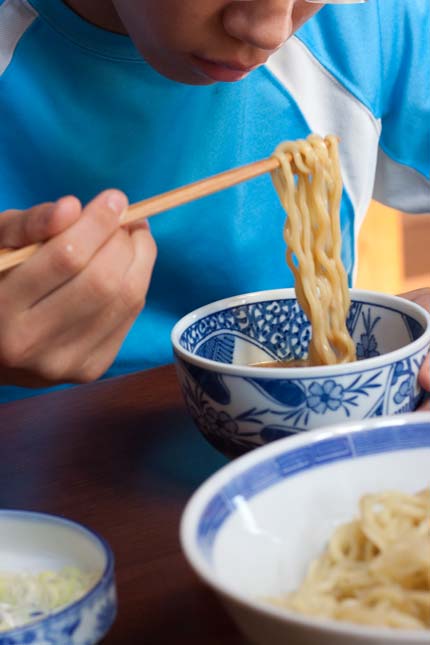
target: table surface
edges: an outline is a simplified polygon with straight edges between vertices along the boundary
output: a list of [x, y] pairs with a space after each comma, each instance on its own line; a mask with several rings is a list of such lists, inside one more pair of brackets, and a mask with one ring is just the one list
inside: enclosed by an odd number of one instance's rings
[[0, 435], [2, 459], [0, 469], [0, 507], [23, 509], [58, 514], [84, 524], [103, 535], [114, 551], [119, 602], [118, 618], [102, 645], [163, 644], [173, 642], [178, 645], [243, 645], [244, 641], [217, 599], [195, 576], [181, 552], [178, 535], [180, 516], [187, 500], [202, 482], [226, 462], [200, 435], [185, 410], [172, 365], [145, 372], [60, 391], [0, 406]]

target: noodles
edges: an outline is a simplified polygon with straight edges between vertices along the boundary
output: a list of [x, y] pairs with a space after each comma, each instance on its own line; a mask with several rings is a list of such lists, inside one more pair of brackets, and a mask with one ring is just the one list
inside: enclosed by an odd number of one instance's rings
[[[334, 533], [324, 554], [312, 564], [301, 587], [286, 598], [270, 599], [273, 603], [305, 614], [356, 623], [407, 629], [430, 629], [430, 489], [415, 495], [393, 492], [364, 496], [360, 501], [360, 518], [339, 527]], [[350, 303], [346, 273], [341, 260], [341, 237], [339, 214], [342, 187], [336, 137], [330, 136], [324, 139], [312, 134], [308, 139], [281, 144], [274, 153], [282, 166], [271, 174], [281, 202], [287, 213], [284, 236], [287, 247], [287, 261], [294, 275], [297, 300], [312, 325], [312, 337], [309, 347], [309, 362], [313, 365], [327, 365], [355, 361], [355, 347], [345, 325]]]
[[430, 629], [430, 489], [414, 495], [392, 492], [364, 496], [360, 501], [360, 519], [338, 527], [334, 533], [324, 554], [312, 564], [306, 577], [300, 588], [285, 599], [275, 599], [273, 603], [310, 615], [357, 623], [407, 629]]
[[[339, 215], [342, 186], [336, 139], [333, 135], [323, 139], [313, 134], [308, 139], [282, 143], [274, 153], [282, 165], [271, 174], [281, 202], [288, 215], [284, 230], [284, 236], [287, 246], [287, 261], [294, 275], [297, 299], [312, 325], [312, 337], [309, 348], [309, 358], [312, 365], [341, 363], [355, 360], [355, 346], [346, 328], [346, 318], [350, 304], [346, 273], [341, 260], [341, 238]], [[298, 266], [293, 262], [294, 253]], [[295, 184], [295, 173], [299, 177]]]

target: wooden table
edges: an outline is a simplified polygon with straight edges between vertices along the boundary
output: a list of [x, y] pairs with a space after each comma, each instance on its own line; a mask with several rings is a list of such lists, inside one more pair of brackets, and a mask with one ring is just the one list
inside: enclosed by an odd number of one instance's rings
[[172, 365], [138, 374], [104, 381], [0, 406], [0, 442], [2, 456], [0, 470], [0, 507], [32, 510], [62, 515], [93, 528], [107, 539], [115, 553], [119, 608], [117, 621], [103, 642], [104, 645], [243, 645], [243, 640], [215, 597], [195, 577], [181, 553], [178, 536], [179, 519], [186, 501], [199, 484], [226, 462], [202, 437], [186, 414]]

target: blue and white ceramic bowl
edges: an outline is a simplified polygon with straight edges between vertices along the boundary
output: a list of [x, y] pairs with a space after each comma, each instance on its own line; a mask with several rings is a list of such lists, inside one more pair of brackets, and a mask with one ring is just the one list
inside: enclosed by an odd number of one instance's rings
[[39, 573], [48, 570], [59, 570], [65, 567], [74, 567], [91, 572], [99, 572], [98, 577], [91, 589], [79, 600], [39, 620], [21, 627], [0, 632], [0, 645], [92, 645], [99, 642], [107, 633], [116, 616], [117, 603], [114, 573], [114, 559], [110, 548], [104, 540], [91, 531], [78, 524], [56, 516], [31, 512], [2, 510], [0, 514], [0, 571]]
[[295, 437], [275, 442], [229, 463], [203, 484], [188, 503], [181, 520], [181, 540], [186, 557], [196, 572], [218, 595], [251, 643], [263, 645], [419, 645], [430, 642], [430, 632], [397, 630], [362, 626], [308, 617], [270, 605], [264, 598], [282, 596], [298, 587], [311, 561], [321, 553], [337, 525], [357, 517], [359, 499], [366, 493], [392, 489], [413, 493], [430, 486], [430, 413], [415, 413], [351, 423], [300, 434]]
[[311, 333], [309, 323], [297, 303], [293, 289], [260, 292], [230, 298], [207, 305], [185, 316], [173, 328], [172, 339], [180, 384], [188, 410], [204, 436], [216, 447], [229, 456], [234, 456], [277, 439], [311, 429], [357, 419], [408, 412], [415, 409], [423, 394], [418, 382], [418, 372], [430, 344], [430, 316], [423, 308], [402, 298], [371, 292], [351, 290], [352, 303], [347, 324], [356, 345], [358, 361], [347, 364], [329, 366], [285, 368], [253, 367], [249, 364], [268, 361], [306, 358]]

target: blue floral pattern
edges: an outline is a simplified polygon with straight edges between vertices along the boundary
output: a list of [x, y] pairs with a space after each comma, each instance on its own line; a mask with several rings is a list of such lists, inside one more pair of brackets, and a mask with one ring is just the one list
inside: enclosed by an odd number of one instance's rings
[[336, 383], [333, 379], [329, 379], [321, 384], [317, 382], [312, 383], [309, 389], [309, 396], [307, 400], [307, 406], [313, 411], [319, 414], [324, 414], [329, 409], [334, 411], [339, 409], [341, 407], [344, 393], [344, 388], [340, 385]]
[[358, 360], [366, 358], [374, 357], [379, 355], [378, 344], [375, 336], [373, 332], [376, 326], [381, 319], [381, 316], [376, 316], [372, 321], [371, 316], [371, 311], [368, 307], [367, 317], [365, 312], [362, 312], [362, 317], [364, 329], [365, 331], [360, 335], [360, 339], [356, 344], [356, 351]]
[[[214, 344], [214, 337], [224, 336], [227, 329], [231, 334], [236, 331], [236, 336], [243, 337], [254, 343], [263, 347], [270, 356], [281, 359], [300, 358], [307, 350], [311, 334], [309, 322], [295, 300], [288, 299], [284, 301], [269, 301], [234, 307], [208, 316], [198, 321], [185, 330], [181, 338], [181, 345], [190, 352], [210, 358], [215, 358], [211, 352], [217, 351]], [[225, 343], [225, 338], [219, 340]], [[228, 362], [233, 362], [231, 357]]]
[[393, 399], [396, 404], [403, 404], [402, 409], [409, 408], [414, 408], [415, 404], [414, 387], [415, 375], [419, 367], [416, 359], [409, 358], [402, 361], [397, 362], [394, 366], [391, 384], [393, 388], [397, 385], [397, 389], [395, 390]]

